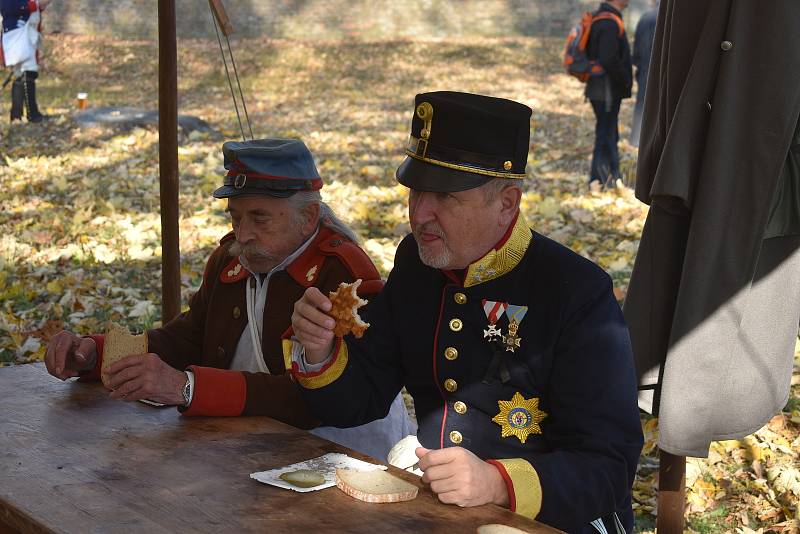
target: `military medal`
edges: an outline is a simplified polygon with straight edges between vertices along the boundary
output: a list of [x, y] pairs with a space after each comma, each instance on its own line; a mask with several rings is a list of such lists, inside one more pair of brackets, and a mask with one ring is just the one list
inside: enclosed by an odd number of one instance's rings
[[505, 312], [509, 319], [508, 334], [507, 336], [502, 336], [503, 343], [506, 351], [515, 352], [516, 347], [520, 349], [521, 337], [517, 336], [519, 325], [527, 312], [528, 308], [527, 306], [519, 306], [508, 304]]
[[500, 339], [502, 336], [502, 330], [497, 328], [496, 324], [498, 319], [507, 308], [508, 304], [503, 302], [489, 301], [484, 299], [482, 302], [483, 308], [489, 322], [488, 329], [484, 329], [484, 338], [488, 338], [490, 342], [494, 339]]
[[501, 426], [501, 437], [516, 436], [524, 444], [530, 434], [543, 434], [539, 423], [548, 415], [539, 409], [539, 397], [534, 397], [526, 400], [519, 392], [515, 393], [510, 401], [499, 400], [498, 404], [500, 412], [491, 420]]

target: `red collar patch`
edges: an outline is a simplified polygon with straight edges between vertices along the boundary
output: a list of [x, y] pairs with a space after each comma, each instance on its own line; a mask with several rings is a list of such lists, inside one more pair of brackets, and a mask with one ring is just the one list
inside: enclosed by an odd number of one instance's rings
[[309, 287], [315, 284], [319, 276], [323, 264], [325, 260], [325, 255], [320, 252], [320, 244], [329, 239], [334, 235], [332, 231], [325, 227], [320, 227], [318, 234], [315, 238], [308, 246], [286, 269], [287, 273], [299, 284], [304, 287]]
[[220, 274], [220, 278], [223, 283], [235, 283], [248, 277], [250, 273], [241, 263], [238, 257], [234, 257], [225, 267]]

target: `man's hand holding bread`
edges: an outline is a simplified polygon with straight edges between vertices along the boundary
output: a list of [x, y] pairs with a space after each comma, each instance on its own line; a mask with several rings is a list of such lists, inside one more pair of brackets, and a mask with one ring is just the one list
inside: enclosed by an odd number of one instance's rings
[[126, 356], [109, 367], [107, 376], [103, 382], [112, 390], [111, 397], [117, 399], [128, 401], [136, 401], [145, 399], [170, 405], [185, 405], [182, 391], [188, 377], [185, 372], [176, 370], [163, 361], [158, 355], [151, 353], [145, 353]]
[[[136, 401], [145, 399], [170, 405], [186, 405], [183, 390], [187, 380], [187, 374], [168, 365], [157, 355], [146, 351], [146, 339], [144, 335], [132, 337], [125, 328], [112, 325], [106, 337], [101, 376], [104, 385], [111, 390], [110, 398], [128, 401]], [[91, 338], [79, 337], [70, 332], [61, 331], [50, 340], [45, 356], [46, 368], [50, 374], [62, 380], [78, 376], [80, 372], [92, 370], [96, 365], [98, 356], [95, 341]]]
[[61, 331], [50, 339], [45, 356], [45, 365], [50, 374], [62, 380], [78, 376], [79, 372], [91, 370], [95, 365], [97, 356], [96, 345], [92, 338], [83, 338], [66, 331]]

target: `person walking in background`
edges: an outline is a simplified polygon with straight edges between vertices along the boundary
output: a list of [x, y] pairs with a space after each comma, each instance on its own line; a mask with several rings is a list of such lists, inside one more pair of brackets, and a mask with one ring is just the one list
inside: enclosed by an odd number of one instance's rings
[[38, 67], [37, 54], [40, 44], [41, 13], [52, 0], [0, 0], [0, 12], [3, 26], [2, 43], [2, 55], [4, 65], [13, 69], [12, 100], [10, 115], [11, 122], [22, 119], [23, 107], [26, 108], [28, 122], [40, 123], [45, 117], [39, 110], [36, 97], [36, 80], [38, 76]]
[[592, 23], [587, 52], [589, 60], [597, 61], [604, 70], [604, 74], [590, 77], [586, 83], [585, 95], [591, 103], [596, 118], [595, 139], [589, 182], [591, 187], [602, 186], [613, 182], [620, 177], [618, 147], [618, 117], [621, 100], [631, 96], [632, 78], [632, 68], [629, 45], [622, 20], [622, 11], [628, 7], [628, 0], [611, 0], [601, 3], [596, 14], [607, 13], [613, 16], [600, 18]]
[[653, 7], [642, 15], [636, 26], [634, 37], [632, 64], [635, 68], [635, 75], [637, 86], [637, 92], [630, 138], [630, 144], [638, 147], [642, 120], [642, 115], [654, 35], [658, 13], [658, 0]]

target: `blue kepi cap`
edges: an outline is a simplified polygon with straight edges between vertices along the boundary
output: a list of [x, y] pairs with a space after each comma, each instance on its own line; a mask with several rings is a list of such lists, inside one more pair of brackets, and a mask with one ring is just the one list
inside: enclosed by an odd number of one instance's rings
[[265, 195], [281, 198], [289, 197], [299, 191], [314, 191], [322, 188], [322, 180], [318, 173], [311, 153], [303, 142], [296, 139], [267, 138], [247, 141], [227, 141], [223, 145], [224, 166], [228, 171], [224, 179], [224, 185], [213, 192], [213, 197], [218, 198], [227, 198], [245, 195]]

